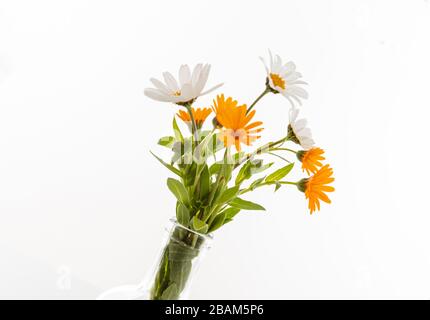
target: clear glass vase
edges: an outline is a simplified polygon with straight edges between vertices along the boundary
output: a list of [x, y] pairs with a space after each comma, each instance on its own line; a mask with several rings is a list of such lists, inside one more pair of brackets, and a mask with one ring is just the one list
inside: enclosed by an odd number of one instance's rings
[[171, 219], [165, 230], [165, 234], [160, 253], [155, 265], [147, 275], [145, 280], [140, 285], [126, 285], [110, 289], [101, 294], [98, 298], [100, 300], [174, 300], [187, 299], [191, 281], [199, 266], [205, 254], [210, 248], [212, 241], [212, 236], [198, 233], [179, 224], [175, 219]]
[[187, 298], [191, 281], [201, 262], [208, 249], [210, 249], [212, 240], [212, 236], [198, 233], [179, 224], [175, 219], [171, 219], [170, 224], [166, 229], [166, 233], [161, 252], [156, 264], [154, 270], [147, 279], [145, 285], [149, 300], [175, 300]]

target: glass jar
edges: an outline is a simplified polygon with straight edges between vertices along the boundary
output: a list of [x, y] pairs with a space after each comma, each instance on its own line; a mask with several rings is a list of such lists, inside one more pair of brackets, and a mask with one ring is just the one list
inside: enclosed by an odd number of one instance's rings
[[179, 224], [175, 219], [171, 219], [169, 224], [166, 228], [164, 238], [159, 256], [151, 272], [147, 273], [146, 279], [139, 285], [127, 285], [114, 288], [104, 292], [97, 298], [100, 300], [172, 300], [187, 299], [191, 281], [199, 266], [205, 254], [210, 248], [212, 241], [212, 235], [201, 234], [185, 227]]
[[212, 236], [198, 233], [179, 224], [175, 219], [171, 219], [169, 225], [166, 229], [166, 233], [161, 252], [156, 264], [154, 270], [146, 281], [145, 287], [147, 288], [150, 300], [175, 300], [187, 298], [192, 279], [208, 249], [210, 249], [212, 240]]

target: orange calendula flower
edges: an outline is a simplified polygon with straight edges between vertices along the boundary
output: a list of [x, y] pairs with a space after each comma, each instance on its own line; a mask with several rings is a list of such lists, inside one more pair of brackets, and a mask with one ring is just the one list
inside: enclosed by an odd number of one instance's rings
[[[209, 108], [192, 108], [192, 113], [196, 123], [197, 128], [200, 129], [202, 126], [204, 122], [211, 113], [213, 111]], [[179, 110], [178, 114], [177, 114], [179, 118], [188, 124], [191, 122], [191, 118], [189, 113], [188, 112], [183, 110]]]
[[213, 109], [216, 114], [217, 121], [222, 127], [220, 137], [226, 147], [233, 145], [235, 145], [237, 151], [241, 151], [241, 144], [251, 145], [253, 142], [262, 136], [255, 135], [264, 129], [262, 128], [256, 128], [262, 125], [262, 121], [258, 121], [250, 123], [255, 114], [255, 109], [247, 114], [247, 108], [246, 104], [238, 106], [238, 102], [230, 97], [225, 99], [224, 95], [218, 95], [214, 102]]
[[323, 164], [321, 161], [325, 160], [324, 156], [323, 158], [324, 150], [320, 148], [312, 148], [306, 151], [304, 150], [297, 152], [297, 157], [302, 163], [302, 167], [303, 171], [306, 171], [308, 175], [311, 173], [315, 173], [318, 169], [319, 168], [323, 166]]
[[320, 211], [320, 200], [321, 200], [327, 203], [331, 203], [331, 201], [326, 194], [328, 192], [332, 192], [335, 190], [332, 186], [328, 186], [328, 184], [334, 181], [333, 174], [333, 169], [328, 166], [330, 165], [325, 165], [314, 174], [314, 175], [309, 178], [300, 180], [297, 185], [299, 190], [305, 193], [305, 197], [310, 201], [308, 206], [311, 214], [318, 209]]

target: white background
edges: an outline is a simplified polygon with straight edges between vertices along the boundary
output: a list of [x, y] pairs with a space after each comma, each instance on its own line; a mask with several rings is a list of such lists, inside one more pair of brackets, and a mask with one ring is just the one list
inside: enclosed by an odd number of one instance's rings
[[[333, 204], [310, 217], [303, 195], [292, 188], [283, 188], [275, 194], [269, 189], [257, 191], [251, 198], [267, 207], [267, 212], [244, 212], [236, 220], [217, 233], [214, 245], [196, 277], [191, 296], [198, 299], [367, 298], [430, 298], [430, 213], [428, 207], [428, 150], [430, 54], [430, 3], [425, 1], [161, 1], [10, 1], [0, 0], [0, 298], [94, 298], [102, 291], [117, 285], [138, 283], [156, 258], [165, 225], [174, 212], [174, 199], [164, 184], [169, 173], [149, 154], [150, 149], [162, 153], [156, 143], [158, 137], [169, 134], [172, 117], [178, 107], [149, 100], [142, 94], [152, 76], [159, 77], [164, 70], [176, 71], [182, 63], [210, 62], [213, 66], [208, 84], [225, 83], [222, 92], [248, 104], [263, 90], [265, 71], [257, 56], [267, 55], [268, 48], [295, 62], [309, 85], [310, 98], [302, 108], [302, 114], [308, 118], [318, 145], [325, 149], [336, 176]], [[286, 131], [289, 103], [280, 96], [271, 95], [257, 106], [257, 117], [266, 123], [262, 142], [279, 137]], [[213, 97], [204, 97], [197, 103], [207, 107]]]

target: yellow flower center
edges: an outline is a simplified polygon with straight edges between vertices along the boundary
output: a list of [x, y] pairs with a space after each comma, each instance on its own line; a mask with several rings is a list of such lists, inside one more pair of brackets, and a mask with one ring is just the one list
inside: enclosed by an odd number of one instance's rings
[[282, 90], [285, 90], [285, 86], [286, 84], [284, 79], [282, 78], [277, 74], [270, 73], [270, 77], [274, 85], [280, 88], [282, 88]]
[[177, 91], [172, 94], [175, 96], [180, 96], [181, 95], [181, 91]]

